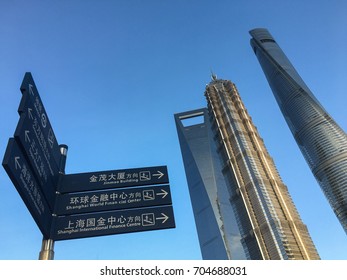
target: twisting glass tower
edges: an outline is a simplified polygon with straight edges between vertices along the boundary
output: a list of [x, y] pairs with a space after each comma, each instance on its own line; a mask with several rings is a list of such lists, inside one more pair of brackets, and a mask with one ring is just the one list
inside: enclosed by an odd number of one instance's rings
[[263, 70], [280, 108], [295, 139], [310, 168], [321, 187], [331, 206], [347, 234], [347, 137], [345, 133], [326, 111], [314, 96], [269, 32], [265, 29], [260, 28], [249, 31], [252, 37], [251, 41], [251, 45], [256, 55]]
[[[218, 79], [214, 76], [212, 80], [205, 90], [205, 95], [207, 99], [209, 120], [204, 122], [204, 129], [208, 129], [210, 135], [209, 139], [215, 144], [209, 147], [216, 148], [219, 164], [215, 171], [218, 179], [218, 169], [224, 178], [224, 184], [217, 183], [213, 195], [209, 197], [211, 205], [216, 205], [215, 218], [212, 222], [208, 219], [198, 221], [200, 216], [196, 215], [198, 234], [218, 225], [225, 244], [241, 243], [247, 259], [320, 259], [306, 227], [301, 220], [286, 187], [283, 183], [276, 169], [273, 161], [269, 155], [259, 134], [242, 102], [235, 85], [230, 81]], [[197, 160], [205, 164], [213, 161], [209, 157], [194, 158], [186, 160], [190, 156], [185, 145], [189, 143], [189, 150], [194, 150], [194, 135], [189, 133], [190, 128], [177, 125], [183, 157], [194, 210], [204, 196], [202, 191], [197, 192], [196, 183], [190, 185], [190, 178], [196, 176], [192, 168], [193, 164], [202, 165]], [[233, 212], [236, 222], [237, 229], [234, 235], [228, 233], [225, 226], [229, 221], [224, 212], [220, 210], [224, 204], [229, 204], [229, 212]], [[211, 181], [205, 181], [205, 191], [210, 188]], [[176, 115], [177, 124], [182, 115]], [[200, 169], [200, 173], [206, 173], [206, 166], [204, 170]], [[201, 207], [200, 211], [193, 211], [198, 214], [205, 208]], [[233, 257], [233, 247], [231, 251], [229, 256]], [[191, 138], [183, 138], [188, 134]], [[214, 220], [220, 220], [219, 224]]]

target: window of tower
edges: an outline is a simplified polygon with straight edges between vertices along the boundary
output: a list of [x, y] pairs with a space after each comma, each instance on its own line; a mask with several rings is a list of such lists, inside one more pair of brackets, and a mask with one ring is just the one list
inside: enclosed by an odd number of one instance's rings
[[260, 39], [261, 43], [270, 42], [276, 43], [275, 40], [271, 39], [261, 39], [261, 41]]
[[199, 116], [188, 117], [190, 118], [181, 119], [182, 125], [185, 127], [193, 126], [195, 125], [204, 124], [204, 116], [202, 115], [197, 115]]

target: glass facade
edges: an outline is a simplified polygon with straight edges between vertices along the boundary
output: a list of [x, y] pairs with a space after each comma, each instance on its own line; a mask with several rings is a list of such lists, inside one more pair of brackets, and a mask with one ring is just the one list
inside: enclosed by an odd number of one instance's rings
[[[230, 205], [228, 192], [221, 169], [219, 159], [214, 141], [208, 114], [207, 108], [176, 114], [175, 118], [183, 159], [191, 200], [202, 255], [203, 259], [212, 260], [235, 259], [246, 259], [246, 258], [241, 242], [241, 237], [237, 226], [236, 219]], [[191, 125], [188, 121], [202, 117], [201, 122]]]
[[251, 45], [257, 57], [287, 123], [300, 149], [313, 173], [345, 231], [347, 234], [347, 137], [345, 133], [326, 111], [318, 101], [304, 82], [288, 59], [269, 32], [265, 29], [260, 28], [249, 31], [252, 37], [251, 41]]
[[[226, 252], [226, 257], [230, 259], [320, 259], [306, 227], [302, 222], [285, 185], [282, 181], [267, 150], [243, 104], [234, 84], [226, 80], [221, 80], [213, 76], [213, 80], [206, 88], [205, 94], [209, 108], [174, 115], [176, 122], [187, 179], [201, 248], [204, 258], [208, 259], [204, 253], [208, 251], [217, 251]], [[204, 114], [204, 122], [193, 126], [184, 126], [182, 120], [193, 117], [198, 114]], [[220, 247], [214, 247], [204, 248], [204, 241], [200, 236], [206, 235], [208, 227], [210, 239], [221, 240]], [[200, 217], [201, 209], [211, 209], [212, 216]]]

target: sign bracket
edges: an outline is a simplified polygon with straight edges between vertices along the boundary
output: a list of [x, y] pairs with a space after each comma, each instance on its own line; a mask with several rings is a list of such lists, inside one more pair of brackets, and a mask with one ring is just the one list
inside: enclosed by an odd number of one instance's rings
[[[52, 239], [45, 239], [45, 237], [43, 237], [42, 243], [41, 250], [39, 254], [39, 260], [53, 260], [54, 258], [54, 240]], [[64, 176], [67, 156], [68, 147], [69, 146], [61, 144], [63, 145], [59, 145], [61, 155], [60, 159], [59, 168], [59, 177]], [[52, 214], [52, 216], [55, 216], [55, 214]], [[53, 218], [53, 224], [54, 222], [54, 217]]]

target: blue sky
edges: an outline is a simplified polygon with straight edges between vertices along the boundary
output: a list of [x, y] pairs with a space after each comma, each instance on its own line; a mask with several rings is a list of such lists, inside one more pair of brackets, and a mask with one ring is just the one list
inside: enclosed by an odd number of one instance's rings
[[[347, 259], [347, 238], [303, 158], [281, 114], [258, 62], [249, 44], [249, 30], [258, 27], [268, 28], [306, 83], [326, 109], [346, 132], [347, 124], [345, 79], [347, 75], [347, 2], [342, 0], [319, 0], [315, 2], [298, 0], [284, 1], [265, 0], [229, 1], [171, 1], [165, 0], [97, 1], [93, 0], [33, 1], [1, 0], [0, 5], [0, 107], [0, 153], [4, 154], [8, 139], [12, 137], [19, 118], [17, 110], [21, 96], [19, 89], [25, 72], [31, 71], [59, 143], [69, 145], [66, 173], [74, 173], [164, 165], [168, 166], [176, 224], [176, 229], [126, 234], [55, 242], [55, 259], [197, 259], [201, 258], [173, 114], [206, 106], [204, 87], [209, 82], [211, 68], [220, 78], [233, 80], [276, 165], [309, 231], [322, 259]], [[0, 222], [0, 259], [36, 259], [40, 250], [42, 236], [3, 168], [0, 168]]]

